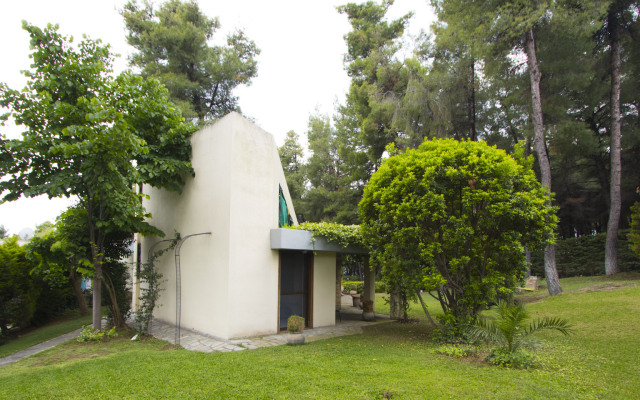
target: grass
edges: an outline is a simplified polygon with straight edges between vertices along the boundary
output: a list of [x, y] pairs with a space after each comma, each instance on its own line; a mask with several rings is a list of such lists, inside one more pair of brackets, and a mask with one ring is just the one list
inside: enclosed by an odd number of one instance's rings
[[[430, 341], [431, 330], [424, 321], [412, 324], [385, 323], [369, 327], [364, 334], [317, 341], [301, 346], [283, 346], [238, 352], [207, 354], [187, 351], [157, 340], [130, 342], [126, 333], [106, 343], [83, 344], [72, 341], [14, 364], [0, 368], [0, 398], [177, 398], [286, 399], [290, 398], [323, 399], [345, 398], [356, 399], [380, 399], [386, 391], [395, 399], [451, 398], [498, 399], [617, 399], [638, 398], [640, 375], [636, 373], [640, 350], [640, 284], [640, 279], [636, 276], [616, 281], [625, 284], [612, 290], [600, 287], [608, 281], [583, 278], [563, 282], [565, 294], [528, 303], [527, 308], [534, 317], [555, 316], [568, 319], [575, 327], [575, 335], [566, 337], [550, 332], [541, 332], [538, 352], [542, 365], [538, 369], [520, 370], [491, 367], [477, 359], [456, 359], [437, 354], [438, 345]], [[420, 316], [420, 305], [412, 305], [411, 315]], [[430, 303], [431, 312], [438, 309]]]
[[66, 313], [59, 318], [44, 326], [10, 339], [4, 344], [0, 346], [0, 357], [4, 357], [59, 336], [73, 331], [92, 322], [91, 314], [82, 317], [77, 310]]

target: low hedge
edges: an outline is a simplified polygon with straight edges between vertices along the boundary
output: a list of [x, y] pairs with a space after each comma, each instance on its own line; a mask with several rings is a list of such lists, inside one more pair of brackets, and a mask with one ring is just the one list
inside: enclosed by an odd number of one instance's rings
[[[364, 290], [364, 281], [341, 281], [345, 292], [349, 292], [353, 290], [357, 291], [360, 294], [362, 294]], [[383, 282], [375, 282], [375, 293], [386, 293], [385, 287]]]
[[[606, 233], [602, 233], [556, 241], [556, 266], [560, 277], [590, 276], [605, 275], [604, 265]], [[628, 230], [621, 230], [618, 234], [617, 248], [618, 252], [618, 262], [621, 272], [640, 272], [640, 259], [629, 249]], [[544, 276], [544, 255], [542, 250], [532, 253], [532, 275]]]

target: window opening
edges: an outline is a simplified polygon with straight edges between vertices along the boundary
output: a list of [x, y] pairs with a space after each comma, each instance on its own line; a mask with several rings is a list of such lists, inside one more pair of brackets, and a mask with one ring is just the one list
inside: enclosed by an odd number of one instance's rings
[[289, 213], [285, 198], [283, 192], [282, 188], [283, 187], [279, 186], [279, 227], [289, 226], [293, 225], [292, 219]]

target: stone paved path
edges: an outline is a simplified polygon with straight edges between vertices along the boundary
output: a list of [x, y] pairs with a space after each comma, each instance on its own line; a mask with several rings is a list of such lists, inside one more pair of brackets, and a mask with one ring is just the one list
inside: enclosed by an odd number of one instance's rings
[[[67, 341], [78, 337], [82, 329], [78, 329], [73, 331], [41, 343], [35, 345], [2, 358], [0, 358], [0, 366], [2, 366], [10, 364], [32, 355], [54, 347]], [[102, 323], [103, 327], [107, 322], [103, 318]]]
[[[216, 338], [197, 332], [182, 328], [180, 334], [180, 345], [187, 350], [206, 352], [213, 352], [217, 351], [224, 352], [239, 351], [286, 344], [287, 338], [287, 333], [275, 334], [241, 339], [227, 340]], [[336, 337], [362, 333], [362, 328], [369, 325], [389, 321], [389, 316], [376, 314], [376, 322], [366, 322], [361, 320], [361, 311], [352, 306], [350, 296], [342, 296], [342, 321], [333, 326], [323, 327], [305, 330], [304, 334], [306, 342]], [[151, 334], [156, 338], [175, 343], [176, 329], [174, 325], [154, 320], [151, 327]]]
[[77, 330], [35, 345], [2, 358], [0, 358], [0, 366], [2, 366], [10, 364], [32, 355], [38, 353], [56, 346], [69, 340], [76, 338], [80, 333], [81, 329], [77, 329]]

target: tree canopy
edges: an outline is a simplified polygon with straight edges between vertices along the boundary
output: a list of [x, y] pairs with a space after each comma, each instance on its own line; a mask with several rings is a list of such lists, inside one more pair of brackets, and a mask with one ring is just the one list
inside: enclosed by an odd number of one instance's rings
[[132, 189], [143, 183], [179, 191], [186, 176], [193, 173], [190, 163], [190, 136], [195, 127], [184, 123], [179, 110], [169, 102], [167, 92], [157, 80], [138, 77], [126, 72], [114, 78], [110, 73], [112, 57], [108, 46], [87, 38], [74, 47], [71, 39], [58, 33], [58, 27], [49, 25], [43, 30], [26, 22], [22, 25], [31, 37], [33, 65], [25, 74], [28, 79], [27, 86], [22, 91], [13, 90], [4, 85], [0, 86], [0, 104], [11, 111], [2, 118], [11, 116], [24, 130], [20, 139], [1, 139], [0, 171], [4, 178], [0, 183], [2, 201], [15, 200], [22, 195], [29, 197], [45, 194], [51, 197], [75, 197], [86, 212], [88, 241], [94, 272], [94, 325], [100, 327], [100, 281], [108, 236], [122, 232], [152, 234], [162, 233], [145, 221], [146, 213], [140, 200], [142, 195]]
[[237, 97], [233, 95], [233, 89], [240, 85], [248, 85], [257, 74], [257, 57], [260, 49], [240, 30], [228, 35], [225, 46], [215, 46], [210, 43], [220, 24], [217, 18], [211, 18], [204, 15], [195, 1], [170, 0], [162, 3], [157, 10], [148, 1], [141, 6], [135, 0], [127, 2], [121, 12], [128, 32], [126, 41], [138, 51], [130, 59], [131, 65], [140, 68], [144, 77], [155, 77], [167, 87], [172, 101], [179, 105], [185, 117], [197, 119], [201, 122], [223, 116], [232, 111], [238, 110]]
[[[351, 88], [333, 116], [311, 114], [307, 133], [310, 154], [301, 169], [304, 176], [304, 191], [295, 208], [304, 210], [307, 221], [325, 221], [351, 224], [360, 222], [356, 210], [366, 184], [385, 156], [384, 148], [392, 142], [398, 150], [416, 148], [427, 138], [448, 138], [484, 141], [512, 153], [521, 146], [526, 154], [533, 154], [538, 162], [533, 168], [541, 181], [550, 182], [553, 204], [558, 206], [558, 239], [588, 237], [605, 231], [609, 220], [615, 221], [616, 192], [620, 194], [620, 231], [629, 227], [632, 205], [639, 200], [636, 188], [640, 180], [639, 75], [640, 2], [632, 0], [581, 3], [569, 1], [523, 1], [468, 2], [457, 0], [432, 0], [437, 19], [430, 32], [408, 40], [405, 31], [411, 15], [392, 19], [387, 16], [394, 3], [390, 1], [350, 3], [337, 8], [348, 20], [352, 28], [346, 35], [345, 69], [351, 78]], [[619, 114], [610, 96], [615, 79], [613, 38], [620, 40]], [[618, 135], [620, 139], [620, 162], [615, 162]], [[412, 54], [405, 51], [411, 41], [414, 45]], [[622, 171], [618, 192], [617, 174]], [[538, 90], [535, 102], [532, 96], [533, 90]], [[621, 270], [632, 268], [628, 262]]]
[[542, 188], [531, 168], [531, 160], [521, 157], [519, 163], [504, 152], [481, 142], [446, 140], [426, 140], [421, 146], [394, 155], [385, 160], [366, 186], [360, 208], [365, 240], [369, 245], [372, 261], [381, 266], [382, 278], [389, 286], [406, 298], [411, 298], [417, 289], [425, 289], [438, 299], [444, 311], [460, 322], [474, 315], [498, 295], [509, 292], [526, 272], [524, 246], [539, 247], [552, 241], [556, 220], [555, 209], [548, 206], [548, 192]]

